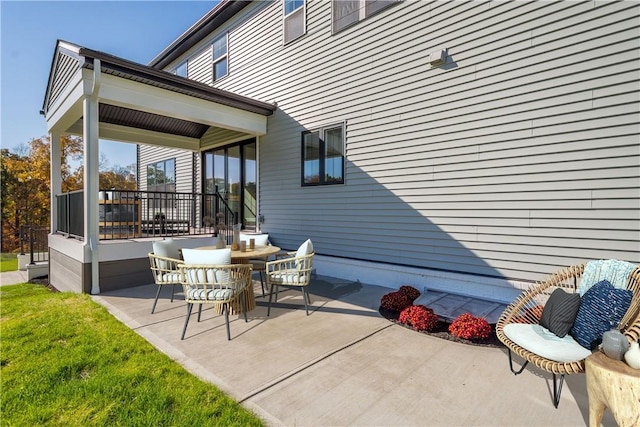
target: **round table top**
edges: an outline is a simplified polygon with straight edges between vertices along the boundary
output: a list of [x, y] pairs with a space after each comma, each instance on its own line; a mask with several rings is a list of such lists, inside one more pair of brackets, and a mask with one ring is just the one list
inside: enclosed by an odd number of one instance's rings
[[[256, 245], [254, 249], [250, 249], [247, 247], [246, 251], [234, 250], [231, 251], [231, 259], [244, 259], [263, 258], [277, 253], [281, 251], [280, 247], [268, 245]], [[213, 250], [217, 249], [216, 246], [205, 246], [196, 248], [194, 249], [209, 250]], [[231, 245], [227, 245], [227, 249], [231, 249]]]

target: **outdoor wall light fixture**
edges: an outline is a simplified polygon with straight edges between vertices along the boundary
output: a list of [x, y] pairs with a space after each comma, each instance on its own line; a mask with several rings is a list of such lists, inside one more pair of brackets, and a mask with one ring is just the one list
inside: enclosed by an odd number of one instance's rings
[[444, 65], [446, 61], [447, 53], [446, 49], [440, 49], [430, 53], [429, 58], [430, 65], [433, 67]]

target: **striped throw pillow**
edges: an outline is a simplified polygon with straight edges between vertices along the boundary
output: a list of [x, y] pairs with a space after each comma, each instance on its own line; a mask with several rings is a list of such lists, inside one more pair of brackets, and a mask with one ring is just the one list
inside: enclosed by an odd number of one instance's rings
[[567, 293], [562, 289], [556, 288], [545, 305], [541, 317], [539, 324], [561, 338], [567, 335], [571, 329], [576, 318], [581, 301], [580, 296], [576, 293]]

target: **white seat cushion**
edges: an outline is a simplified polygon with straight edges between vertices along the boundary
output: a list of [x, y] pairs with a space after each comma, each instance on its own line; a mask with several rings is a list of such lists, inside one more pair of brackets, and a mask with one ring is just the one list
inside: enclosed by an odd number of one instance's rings
[[206, 291], [203, 289], [190, 289], [187, 293], [187, 299], [194, 300], [219, 301], [232, 299], [235, 294], [234, 289], [228, 288], [223, 288], [221, 289], [211, 289]]
[[274, 284], [291, 285], [295, 285], [293, 286], [304, 284], [307, 282], [306, 278], [306, 274], [299, 274], [296, 272], [292, 272], [285, 270], [281, 270], [283, 271], [278, 271], [269, 273], [270, 282]]
[[559, 362], [574, 362], [582, 360], [591, 355], [591, 351], [584, 348], [569, 335], [562, 338], [559, 337], [552, 332], [538, 324], [530, 324], [514, 323], [505, 325], [504, 330], [505, 335], [512, 341], [527, 350], [544, 358]]
[[176, 273], [168, 273], [162, 274], [158, 276], [159, 281], [162, 282], [170, 284], [173, 283], [179, 284], [180, 282], [180, 276], [179, 272], [174, 272]]

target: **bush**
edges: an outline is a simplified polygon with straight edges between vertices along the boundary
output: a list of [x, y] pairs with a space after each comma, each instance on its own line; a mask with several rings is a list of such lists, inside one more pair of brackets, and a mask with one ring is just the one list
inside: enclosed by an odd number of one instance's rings
[[397, 292], [392, 292], [385, 295], [381, 298], [381, 308], [386, 310], [399, 312], [411, 305], [412, 301], [403, 293], [399, 291], [395, 291]]
[[399, 291], [409, 298], [409, 300], [413, 303], [420, 295], [420, 291], [417, 289], [411, 286], [407, 285], [404, 285], [400, 286]]
[[483, 318], [479, 317], [475, 317], [469, 313], [466, 313], [459, 316], [453, 321], [449, 327], [449, 332], [457, 337], [470, 340], [487, 340], [491, 335], [492, 329], [488, 322]]
[[401, 312], [398, 321], [406, 325], [412, 326], [415, 331], [433, 331], [438, 325], [439, 319], [432, 309], [428, 308], [423, 305], [413, 305], [406, 308]]

